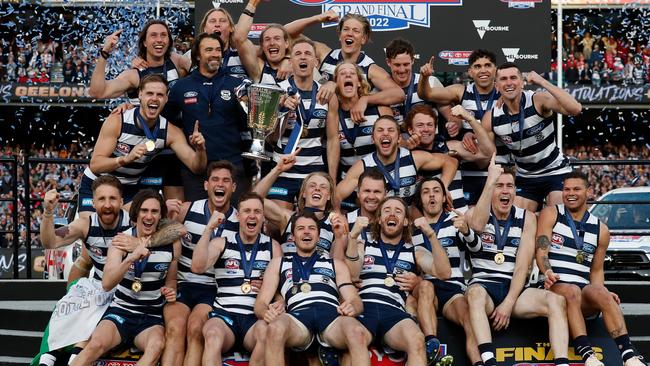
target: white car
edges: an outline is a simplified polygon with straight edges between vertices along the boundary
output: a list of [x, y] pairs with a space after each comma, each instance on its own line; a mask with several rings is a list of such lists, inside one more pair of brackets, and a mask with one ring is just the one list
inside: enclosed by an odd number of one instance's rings
[[589, 209], [590, 213], [597, 216], [609, 227], [610, 235], [610, 241], [605, 262], [605, 276], [607, 280], [650, 280], [650, 186], [640, 187], [620, 188], [609, 191], [601, 197]]

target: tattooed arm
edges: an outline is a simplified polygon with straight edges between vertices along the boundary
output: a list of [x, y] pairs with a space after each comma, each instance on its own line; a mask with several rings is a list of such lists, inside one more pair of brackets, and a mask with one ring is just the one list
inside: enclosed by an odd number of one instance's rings
[[46, 249], [56, 249], [70, 244], [79, 239], [85, 238], [87, 234], [89, 226], [89, 217], [80, 217], [76, 219], [69, 225], [54, 229], [53, 215], [43, 214], [40, 230], [40, 235], [41, 241]]
[[186, 227], [181, 223], [172, 220], [164, 219], [161, 220], [157, 231], [151, 237], [148, 244], [146, 246], [149, 248], [153, 248], [169, 244], [183, 237], [188, 232]]
[[549, 259], [550, 243], [550, 239], [552, 236], [552, 232], [557, 216], [557, 211], [556, 206], [546, 206], [541, 212], [538, 221], [536, 237], [536, 261], [539, 269], [545, 276], [545, 288], [549, 288], [559, 279], [559, 275], [554, 273]]

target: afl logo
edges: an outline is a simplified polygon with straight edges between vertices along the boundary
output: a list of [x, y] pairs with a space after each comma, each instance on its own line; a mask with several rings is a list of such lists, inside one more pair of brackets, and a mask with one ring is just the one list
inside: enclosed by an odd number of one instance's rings
[[102, 257], [102, 251], [99, 247], [93, 246], [90, 248], [90, 252], [91, 252], [97, 257]]
[[563, 245], [564, 239], [564, 237], [563, 236], [553, 232], [551, 240], [553, 244], [562, 245]]
[[504, 144], [509, 145], [511, 145], [513, 142], [512, 138], [509, 136], [501, 136], [501, 140], [502, 140]]
[[235, 259], [227, 259], [225, 263], [225, 268], [228, 269], [239, 269], [239, 261]]
[[184, 240], [188, 242], [191, 242], [192, 238], [192, 237], [191, 233], [187, 232], [184, 236]]
[[292, 269], [288, 269], [285, 273], [285, 277], [287, 280], [291, 280], [292, 278]]
[[116, 150], [121, 153], [125, 154], [125, 155], [129, 153], [130, 151], [130, 146], [124, 143], [118, 143], [116, 146]]
[[364, 257], [364, 266], [373, 266], [375, 261], [373, 256], [367, 255], [365, 256]]
[[494, 235], [489, 233], [484, 232], [484, 233], [481, 234], [481, 239], [484, 243], [489, 244], [493, 244], [494, 242]]

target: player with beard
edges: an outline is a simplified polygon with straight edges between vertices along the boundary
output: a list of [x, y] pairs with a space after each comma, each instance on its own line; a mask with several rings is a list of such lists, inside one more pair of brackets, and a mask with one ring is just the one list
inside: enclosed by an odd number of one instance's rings
[[[205, 133], [207, 156], [208, 161], [228, 160], [238, 168], [238, 173], [236, 179], [238, 192], [245, 191], [249, 187], [250, 183], [244, 175], [241, 155], [243, 146], [240, 131], [246, 131], [246, 116], [236, 97], [235, 88], [241, 84], [241, 79], [220, 72], [222, 61], [223, 40], [216, 34], [201, 33], [196, 38], [192, 46], [193, 64], [198, 67], [187, 77], [179, 81], [170, 91], [167, 115], [172, 116], [182, 123], [185, 134], [189, 135], [198, 120], [200, 127]], [[202, 172], [189, 172], [183, 168], [182, 172], [185, 190], [185, 197], [189, 200], [197, 200], [207, 197], [203, 187], [204, 177]]]
[[260, 35], [260, 47], [256, 47], [248, 37], [250, 31], [253, 24], [254, 15], [260, 0], [249, 0], [239, 19], [233, 34], [233, 45], [237, 48], [242, 64], [246, 70], [249, 78], [257, 83], [270, 84], [276, 84], [285, 79], [291, 74], [292, 70], [290, 62], [289, 49], [290, 43], [289, 35], [283, 26], [279, 24], [268, 24], [264, 30]]
[[562, 296], [540, 289], [526, 286], [528, 271], [534, 255], [534, 241], [536, 226], [536, 215], [513, 204], [516, 190], [514, 172], [505, 171], [495, 162], [496, 154], [492, 157], [488, 170], [487, 184], [476, 206], [470, 209], [466, 215], [472, 229], [481, 233], [482, 248], [477, 252], [470, 252], [473, 274], [466, 292], [472, 329], [483, 361], [486, 366], [496, 366], [495, 348], [492, 342], [491, 326], [496, 332], [508, 328], [511, 316], [518, 318], [532, 318], [542, 316], [548, 317], [549, 338], [556, 365], [568, 366], [568, 329], [566, 317], [566, 302]]
[[[208, 165], [204, 185], [208, 198], [190, 202], [181, 202], [177, 200], [167, 200], [168, 217], [181, 223], [187, 228], [188, 234], [181, 239], [182, 249], [178, 264], [178, 272], [177, 301], [166, 305], [164, 309], [166, 336], [166, 344], [162, 359], [163, 364], [200, 365], [203, 351], [204, 341], [202, 329], [214, 302], [217, 292], [213, 268], [209, 268], [205, 273], [199, 274], [191, 272], [193, 252], [211, 217], [216, 212], [223, 214], [226, 218], [214, 232], [215, 237], [232, 236], [237, 233], [239, 225], [237, 210], [232, 205], [232, 196], [236, 188], [234, 180], [235, 168], [229, 161], [214, 161]], [[187, 341], [187, 352], [185, 347]]]
[[[313, 212], [318, 221], [320, 230], [320, 237], [317, 243], [317, 250], [340, 259], [343, 255], [343, 246], [335, 244], [335, 240], [331, 220], [333, 213], [333, 200], [335, 186], [331, 177], [326, 172], [315, 172], [310, 174], [305, 178], [298, 194], [297, 211], [301, 212], [306, 210]], [[294, 211], [280, 207], [271, 200], [266, 199], [264, 203], [265, 209], [265, 218], [281, 230], [281, 241], [282, 249], [284, 254], [295, 252], [295, 244], [291, 224], [295, 215]], [[256, 185], [255, 192], [264, 197], [281, 172], [289, 170], [295, 162], [296, 152], [282, 157], [275, 168]]]
[[[370, 361], [367, 346], [371, 338], [355, 318], [362, 312], [363, 307], [356, 289], [351, 282], [349, 270], [342, 260], [331, 258], [317, 250], [317, 240], [319, 236], [319, 220], [310, 211], [302, 211], [291, 218], [291, 226], [296, 245], [296, 252], [282, 257], [273, 258], [267, 269], [262, 287], [255, 303], [255, 315], [269, 324], [266, 334], [265, 365], [284, 365], [284, 348], [288, 347], [300, 351], [307, 350], [316, 337], [321, 347], [319, 355], [324, 365], [334, 364], [335, 358], [329, 353], [322, 353], [323, 347], [348, 350], [354, 365], [370, 365]], [[344, 218], [339, 214], [332, 219], [337, 237], [345, 237], [347, 233]], [[286, 312], [281, 303], [270, 303], [278, 290], [286, 302]]]
[[[357, 104], [360, 98], [367, 95], [370, 91], [370, 86], [363, 76], [361, 69], [354, 63], [345, 61], [335, 67], [334, 78], [339, 108], [337, 112], [339, 116], [338, 131], [340, 146], [339, 152], [340, 156], [333, 156], [336, 150], [328, 153], [332, 163], [336, 162], [337, 166], [329, 166], [330, 171], [340, 171], [339, 177], [343, 178], [354, 164], [363, 157], [375, 151], [371, 135], [372, 127], [379, 116], [392, 114], [391, 109], [382, 102], [378, 105], [373, 105], [364, 109], [363, 119], [357, 122], [352, 115], [353, 106]], [[342, 203], [349, 208], [353, 206], [354, 199], [348, 204]]]
[[[272, 199], [283, 208], [291, 209], [303, 179], [310, 173], [317, 171], [325, 171], [325, 156], [329, 161], [330, 175], [336, 176], [336, 170], [339, 145], [337, 123], [337, 106], [336, 99], [332, 98], [332, 105], [318, 103], [315, 96], [320, 86], [313, 79], [313, 73], [317, 64], [313, 42], [305, 38], [301, 38], [294, 41], [291, 50], [291, 62], [293, 74], [288, 80], [280, 82], [279, 86], [290, 93], [296, 92], [284, 99], [284, 107], [290, 111], [284, 123], [286, 127], [274, 147], [273, 157], [275, 161], [279, 160], [282, 154], [288, 154], [300, 148], [299, 152], [296, 156], [296, 162], [292, 168], [286, 172], [282, 173], [271, 189], [267, 198]], [[327, 154], [323, 141], [324, 137], [327, 141]]]
[[127, 110], [120, 114], [111, 114], [102, 125], [89, 166], [85, 169], [79, 189], [79, 210], [88, 215], [92, 208], [90, 204], [92, 182], [100, 175], [109, 173], [117, 177], [122, 184], [124, 201], [129, 202], [138, 190], [140, 177], [152, 160], [165, 148], [171, 148], [180, 160], [194, 172], [204, 171], [206, 163], [206, 142], [199, 130], [199, 122], [195, 122], [189, 134], [189, 143], [195, 147], [191, 148], [182, 131], [162, 117], [161, 113], [167, 102], [168, 84], [159, 74], [152, 74], [144, 77], [140, 83], [139, 90], [140, 107]]
[[545, 91], [536, 92], [531, 90], [524, 90], [524, 77], [515, 63], [504, 63], [497, 68], [496, 77], [496, 87], [500, 91], [503, 104], [485, 113], [482, 124], [494, 140], [503, 143], [511, 154], [516, 166], [520, 189], [517, 194], [516, 202], [518, 206], [533, 211], [545, 200], [547, 206], [553, 206], [562, 202], [563, 176], [570, 172], [569, 160], [561, 151], [556, 141], [555, 121], [553, 117], [555, 113], [574, 116], [581, 112], [582, 106], [576, 99], [564, 90], [555, 86], [533, 71], [527, 74], [526, 82], [542, 87]]
[[[375, 168], [370, 168], [363, 171], [358, 180], [358, 191], [357, 196], [359, 205], [358, 209], [347, 213], [347, 220], [349, 228], [353, 227], [359, 217], [364, 217], [370, 220], [374, 219], [379, 204], [386, 196], [388, 188], [383, 175], [379, 169]], [[367, 230], [360, 235], [368, 235]]]
[[[368, 82], [372, 89], [379, 89], [374, 93], [362, 96], [350, 106], [350, 116], [355, 123], [361, 123], [364, 119], [368, 106], [379, 105], [390, 105], [404, 101], [405, 96], [400, 87], [395, 84], [388, 73], [374, 62], [371, 58], [361, 51], [362, 47], [369, 41], [371, 28], [368, 19], [361, 15], [350, 12], [340, 19], [337, 28], [341, 48], [333, 50], [328, 46], [316, 41], [316, 49], [317, 57], [321, 62], [320, 72], [326, 82], [319, 91], [317, 98], [323, 103], [328, 101], [336, 92], [337, 85], [331, 81], [334, 77], [336, 68], [343, 62], [350, 63], [359, 67], [362, 71], [363, 78]], [[305, 28], [311, 25], [339, 20], [336, 11], [330, 11], [307, 18], [299, 19], [286, 25], [287, 30], [293, 39], [303, 32]]]
[[[489, 50], [477, 49], [470, 54], [469, 61], [468, 74], [473, 82], [467, 85], [455, 84], [446, 87], [435, 86], [422, 82], [418, 84], [418, 95], [425, 100], [441, 105], [461, 105], [464, 109], [473, 113], [473, 117], [480, 122], [486, 111], [490, 111], [500, 96], [499, 91], [495, 88], [496, 55]], [[475, 205], [485, 184], [486, 170], [491, 154], [486, 156], [480, 155], [482, 144], [472, 122], [467, 118], [459, 124], [452, 120], [446, 124], [448, 135], [453, 138], [458, 138], [462, 140], [462, 145], [470, 154], [462, 157], [463, 161], [461, 168], [464, 188], [470, 205]], [[501, 143], [497, 143], [498, 161], [505, 162], [509, 161], [507, 149]], [[433, 75], [434, 71], [431, 62], [422, 66], [420, 70], [420, 75]]]
[[593, 192], [589, 185], [587, 175], [575, 170], [564, 178], [564, 186], [562, 194], [563, 204], [544, 208], [540, 215], [537, 228], [536, 251], [537, 264], [544, 275], [544, 288], [562, 296], [566, 299], [569, 327], [575, 349], [587, 366], [600, 366], [605, 365], [597, 359], [588, 339], [584, 316], [592, 316], [601, 313], [607, 330], [616, 343], [625, 366], [645, 366], [643, 359], [633, 347], [630, 340], [618, 296], [604, 287], [604, 260], [609, 242], [609, 232], [607, 226], [596, 217], [588, 212], [587, 199]]
[[192, 262], [192, 270], [199, 275], [214, 267], [218, 295], [213, 299], [214, 305], [203, 328], [205, 343], [202, 360], [203, 365], [222, 365], [221, 355], [236, 345], [243, 345], [245, 349], [251, 352], [250, 365], [263, 365], [264, 339], [267, 324], [262, 320], [258, 320], [253, 311], [256, 295], [261, 285], [263, 275], [271, 259], [282, 255], [280, 245], [262, 232], [264, 217], [263, 198], [254, 193], [245, 193], [240, 199], [237, 214], [240, 223], [239, 230], [234, 234], [224, 234], [214, 237], [214, 232], [226, 218], [220, 211], [214, 211], [194, 251]]
[[387, 197], [380, 204], [371, 227], [372, 240], [359, 240], [360, 234], [369, 221], [363, 217], [358, 218], [349, 235], [349, 240], [345, 254], [347, 264], [350, 268], [353, 279], [358, 275], [362, 282], [360, 293], [364, 307], [364, 312], [359, 318], [377, 344], [384, 344], [395, 350], [407, 352], [407, 365], [427, 365], [427, 356], [425, 350], [425, 337], [405, 309], [408, 292], [404, 290], [400, 282], [406, 272], [424, 272], [442, 279], [450, 278], [451, 270], [449, 261], [434, 232], [424, 218], [415, 219], [414, 225], [423, 231], [431, 243], [431, 251], [412, 245], [408, 207], [404, 201], [397, 197]]
[[[418, 300], [417, 307], [419, 324], [425, 334], [435, 334], [437, 323], [436, 311], [456, 324], [462, 326], [466, 335], [466, 352], [473, 365], [478, 365], [482, 364], [469, 319], [469, 306], [464, 295], [466, 285], [462, 269], [461, 251], [477, 252], [482, 247], [479, 237], [469, 227], [462, 213], [457, 210], [451, 211], [447, 198], [447, 192], [441, 180], [435, 177], [428, 177], [419, 182], [414, 204], [423, 214], [429, 225], [435, 232], [439, 242], [445, 250], [450, 262], [452, 271], [451, 278], [443, 281], [431, 276], [424, 276], [425, 280], [433, 285], [430, 289], [426, 286], [419, 285], [414, 292]], [[413, 244], [417, 246], [424, 246], [428, 251], [430, 247], [429, 241], [419, 230], [414, 232], [413, 239]], [[426, 292], [434, 290], [436, 294]]]
[[341, 201], [347, 198], [357, 187], [358, 178], [365, 169], [376, 167], [381, 171], [389, 187], [389, 195], [394, 195], [404, 199], [409, 204], [415, 192], [415, 188], [418, 171], [423, 170], [441, 170], [442, 179], [447, 186], [452, 180], [456, 172], [457, 160], [447, 155], [435, 153], [433, 154], [422, 151], [410, 151], [399, 146], [401, 136], [398, 122], [390, 115], [380, 116], [375, 123], [372, 130], [372, 138], [376, 151], [367, 155], [353, 165], [344, 178], [337, 186], [337, 199]]
[[[416, 105], [411, 110], [407, 116], [405, 125], [409, 135], [408, 140], [404, 143], [409, 150], [422, 150], [431, 153], [436, 153], [449, 154], [462, 159], [471, 159], [474, 155], [466, 150], [460, 141], [454, 140], [443, 140], [437, 130], [437, 116], [433, 109], [427, 105]], [[449, 191], [453, 201], [453, 207], [464, 213], [467, 209], [467, 202], [464, 196], [463, 185], [461, 177], [461, 172], [458, 170], [449, 186]], [[486, 149], [493, 147], [493, 144], [485, 130], [476, 122], [477, 133], [483, 143], [479, 145]], [[434, 171], [420, 172], [420, 176], [436, 176], [440, 177], [441, 171]], [[452, 113], [457, 113], [462, 112], [461, 107], [457, 106], [452, 109]], [[489, 150], [485, 153], [491, 153]]]
[[[162, 308], [165, 302], [173, 302], [176, 298], [176, 281], [177, 259], [181, 250], [179, 241], [155, 248], [147, 249], [144, 240], [131, 254], [113, 245], [108, 250], [102, 283], [104, 290], [108, 291], [116, 287], [114, 299], [93, 333], [87, 346], [70, 364], [75, 365], [86, 365], [90, 364], [111, 349], [122, 343], [132, 345], [145, 352], [137, 363], [144, 365], [156, 365], [164, 347], [164, 332], [162, 315]], [[146, 188], [137, 194], [130, 209], [130, 217], [135, 219], [136, 226], [125, 231], [130, 235], [139, 239], [144, 239], [155, 234], [162, 217], [166, 216], [166, 208], [161, 195]]]

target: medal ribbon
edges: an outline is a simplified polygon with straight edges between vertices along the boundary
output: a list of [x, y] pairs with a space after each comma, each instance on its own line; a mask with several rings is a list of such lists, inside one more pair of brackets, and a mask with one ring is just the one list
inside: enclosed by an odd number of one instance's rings
[[243, 268], [244, 274], [244, 280], [250, 280], [252, 272], [254, 262], [258, 251], [260, 238], [259, 233], [254, 244], [251, 253], [249, 261], [246, 258], [246, 251], [245, 246], [240, 237], [239, 232], [235, 236], [236, 240], [240, 253], [241, 259], [241, 263]]
[[379, 238], [378, 242], [380, 250], [382, 254], [387, 272], [388, 275], [393, 274], [394, 266], [398, 259], [401, 251], [404, 245], [404, 241], [401, 241], [397, 244], [392, 257], [389, 259], [386, 247], [385, 249], [386, 244]]
[[347, 126], [345, 115], [343, 110], [339, 108], [339, 119], [342, 131], [346, 139], [353, 147], [357, 137], [360, 126], [361, 125], [356, 123], [352, 122], [354, 126], [351, 131]]
[[304, 264], [303, 263], [301, 258], [296, 252], [293, 256], [292, 262], [293, 266], [292, 269], [295, 277], [296, 272], [299, 274], [299, 282], [304, 282], [302, 281], [308, 282], [311, 271], [319, 256], [318, 250], [314, 252]]
[[155, 144], [157, 141], [157, 137], [160, 127], [159, 118], [156, 119], [155, 127], [153, 133], [150, 129], [148, 125], [140, 113], [140, 107], [136, 107], [134, 113], [136, 118], [140, 125], [148, 140], [152, 140]]
[[[148, 256], [143, 259], [137, 261], [133, 263], [134, 265], [134, 278], [136, 281], [140, 280], [145, 268], [149, 258]], [[133, 236], [137, 238], [137, 229], [133, 227]]]
[[473, 86], [473, 92], [475, 97], [476, 107], [475, 115], [476, 119], [480, 122], [486, 110], [488, 111], [492, 109], [493, 102], [496, 95], [496, 90], [494, 87], [489, 95], [488, 103], [485, 110], [483, 109], [480, 95], [477, 88], [475, 84]]
[[[574, 240], [576, 249], [577, 249], [581, 252], [584, 245], [583, 237], [579, 237], [575, 223], [571, 215], [567, 211], [566, 216], [567, 220], [567, 224], [571, 230]], [[583, 229], [586, 222], [590, 215], [589, 212], [586, 211], [583, 216], [583, 217], [580, 221], [580, 228]]]
[[[449, 213], [443, 212], [436, 223], [431, 225], [432, 228], [436, 234], [437, 235], [440, 229], [440, 228], [446, 219]], [[432, 251], [432, 249], [430, 241], [428, 237], [423, 232], [422, 234], [424, 243], [426, 248], [430, 251]]]
[[490, 218], [494, 227], [495, 236], [497, 247], [498, 252], [502, 252], [507, 240], [510, 228], [513, 220], [512, 219], [514, 215], [514, 206], [510, 212], [507, 219], [502, 234], [501, 231], [501, 227], [493, 211], [492, 210]]
[[400, 187], [400, 172], [399, 174], [400, 166], [400, 148], [398, 147], [396, 159], [394, 163], [394, 171], [392, 176], [388, 173], [384, 165], [379, 159], [376, 152], [372, 153], [372, 157], [378, 168], [382, 173], [396, 195], [399, 195]]
[[413, 97], [414, 92], [415, 78], [415, 74], [412, 74], [411, 80], [409, 84], [408, 88], [406, 92], [406, 99], [404, 103], [404, 114], [403, 116], [405, 120], [408, 113], [409, 113]]
[[[289, 154], [293, 152], [303, 129], [307, 128], [309, 123], [312, 119], [316, 104], [316, 97], [318, 89], [318, 85], [315, 81], [312, 85], [310, 100], [310, 107], [308, 113], [305, 109], [302, 98], [300, 98], [296, 115], [297, 121], [303, 127], [298, 129], [295, 124], [284, 150], [284, 154]], [[291, 86], [299, 91], [301, 90], [296, 86], [293, 76], [288, 79]]]

